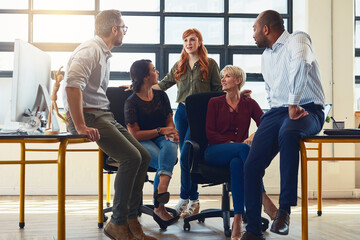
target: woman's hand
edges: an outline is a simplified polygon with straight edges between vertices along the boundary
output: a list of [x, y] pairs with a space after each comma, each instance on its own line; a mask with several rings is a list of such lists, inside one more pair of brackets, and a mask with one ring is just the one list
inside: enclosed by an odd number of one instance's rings
[[173, 142], [177, 142], [178, 144], [179, 140], [179, 135], [177, 134], [170, 134], [168, 135], [163, 136], [166, 138], [164, 139], [166, 139]]
[[161, 135], [165, 135], [165, 136], [167, 135], [178, 134], [178, 131], [173, 127], [161, 127], [160, 132]]

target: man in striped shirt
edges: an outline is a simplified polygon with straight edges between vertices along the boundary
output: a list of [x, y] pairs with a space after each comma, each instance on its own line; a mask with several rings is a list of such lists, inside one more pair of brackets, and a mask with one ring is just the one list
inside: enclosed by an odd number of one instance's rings
[[258, 47], [265, 48], [262, 57], [262, 63], [261, 67], [269, 104], [271, 109], [262, 116], [262, 121], [254, 137], [250, 152], [244, 168], [245, 186], [245, 200], [248, 224], [247, 231], [241, 239], [246, 240], [264, 239], [261, 232], [261, 207], [262, 179], [265, 173], [265, 169], [269, 166], [273, 158], [280, 152], [280, 164], [281, 188], [279, 200], [279, 208], [270, 230], [276, 234], [287, 235], [289, 230], [290, 210], [291, 206], [297, 206], [297, 188], [299, 157], [299, 141], [302, 136], [317, 134], [321, 129], [324, 122], [324, 94], [321, 83], [319, 68], [309, 35], [303, 32], [297, 32], [290, 34], [284, 29], [284, 22], [278, 11], [268, 10], [259, 14], [253, 27], [254, 31], [253, 36]]

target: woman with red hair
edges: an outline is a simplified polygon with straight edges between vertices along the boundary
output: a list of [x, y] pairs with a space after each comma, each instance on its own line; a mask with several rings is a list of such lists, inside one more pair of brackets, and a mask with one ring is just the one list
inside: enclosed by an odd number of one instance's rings
[[189, 216], [198, 213], [200, 206], [198, 198], [197, 184], [191, 183], [188, 156], [189, 146], [185, 145], [185, 141], [189, 139], [190, 135], [185, 106], [185, 99], [190, 95], [197, 93], [215, 91], [222, 91], [219, 68], [215, 60], [207, 57], [207, 50], [203, 44], [203, 39], [199, 30], [193, 28], [185, 31], [182, 36], [183, 42], [183, 51], [182, 49], [180, 60], [176, 62], [169, 73], [164, 78], [161, 82], [152, 87], [156, 89], [166, 90], [176, 84], [177, 88], [177, 97], [176, 101], [178, 105], [175, 115], [175, 126], [179, 134], [179, 145], [181, 153], [180, 159], [181, 173], [181, 181], [180, 200], [175, 208], [179, 214], [183, 217]]

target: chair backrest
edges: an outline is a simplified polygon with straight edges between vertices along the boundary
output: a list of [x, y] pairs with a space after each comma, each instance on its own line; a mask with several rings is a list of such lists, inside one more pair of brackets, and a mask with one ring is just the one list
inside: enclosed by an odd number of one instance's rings
[[[110, 102], [110, 110], [114, 115], [115, 120], [119, 123], [126, 128], [125, 123], [125, 113], [124, 109], [125, 107], [125, 103], [127, 99], [133, 92], [132, 90], [127, 90], [126, 91], [127, 87], [109, 87], [107, 90], [106, 94]], [[117, 171], [117, 167], [112, 165], [107, 164], [107, 161], [108, 157], [104, 152], [103, 159], [103, 168], [108, 171]], [[149, 172], [156, 172], [157, 170], [149, 166], [148, 171]]]
[[126, 87], [109, 87], [107, 90], [106, 94], [110, 102], [110, 110], [114, 115], [115, 120], [119, 123], [125, 127], [125, 120], [124, 109], [125, 103], [127, 99], [133, 92], [134, 91], [125, 91]]
[[201, 151], [201, 155], [206, 148], [208, 143], [206, 135], [206, 122], [207, 108], [209, 100], [213, 97], [220, 96], [226, 94], [223, 92], [209, 92], [205, 93], [201, 93], [192, 95], [186, 98], [186, 109], [190, 130], [191, 140], [196, 141], [200, 146]]
[[[107, 90], [106, 94], [110, 102], [110, 110], [114, 115], [115, 120], [126, 128], [125, 123], [124, 109], [125, 103], [127, 99], [133, 92], [134, 91], [125, 91], [126, 87], [109, 87]], [[110, 165], [108, 163], [108, 157], [104, 152], [103, 154], [103, 168], [108, 171], [116, 172], [118, 168], [116, 166]]]
[[200, 184], [207, 184], [214, 185], [218, 184], [227, 183], [230, 181], [230, 172], [229, 167], [215, 167], [207, 165], [204, 160], [204, 151], [208, 145], [208, 141], [206, 135], [206, 122], [207, 108], [210, 98], [218, 96], [225, 94], [224, 92], [210, 92], [208, 93], [201, 93], [192, 95], [187, 98], [185, 103], [186, 105], [186, 109], [190, 130], [190, 138], [193, 143], [196, 142], [199, 146], [200, 149], [190, 149], [189, 156], [189, 163], [191, 167], [190, 175], [191, 175], [192, 182]]

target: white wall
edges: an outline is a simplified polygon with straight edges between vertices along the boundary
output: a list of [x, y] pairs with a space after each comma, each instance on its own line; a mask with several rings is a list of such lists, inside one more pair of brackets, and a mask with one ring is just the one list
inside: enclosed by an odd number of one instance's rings
[[[326, 103], [333, 103], [333, 117], [336, 119], [342, 119], [347, 118], [346, 127], [351, 128], [355, 126], [354, 117], [354, 4], [353, 0], [318, 0], [316, 1], [306, 0], [306, 26], [308, 32], [312, 38], [319, 62], [322, 79], [326, 97]], [[357, 191], [355, 188], [355, 162], [325, 162], [323, 165], [323, 197], [352, 197], [357, 195]], [[354, 144], [338, 144], [334, 146], [327, 146], [324, 155], [333, 156], [354, 156], [355, 152], [355, 148]], [[316, 196], [317, 180], [316, 176], [317, 172], [316, 162], [309, 164], [309, 196]]]

